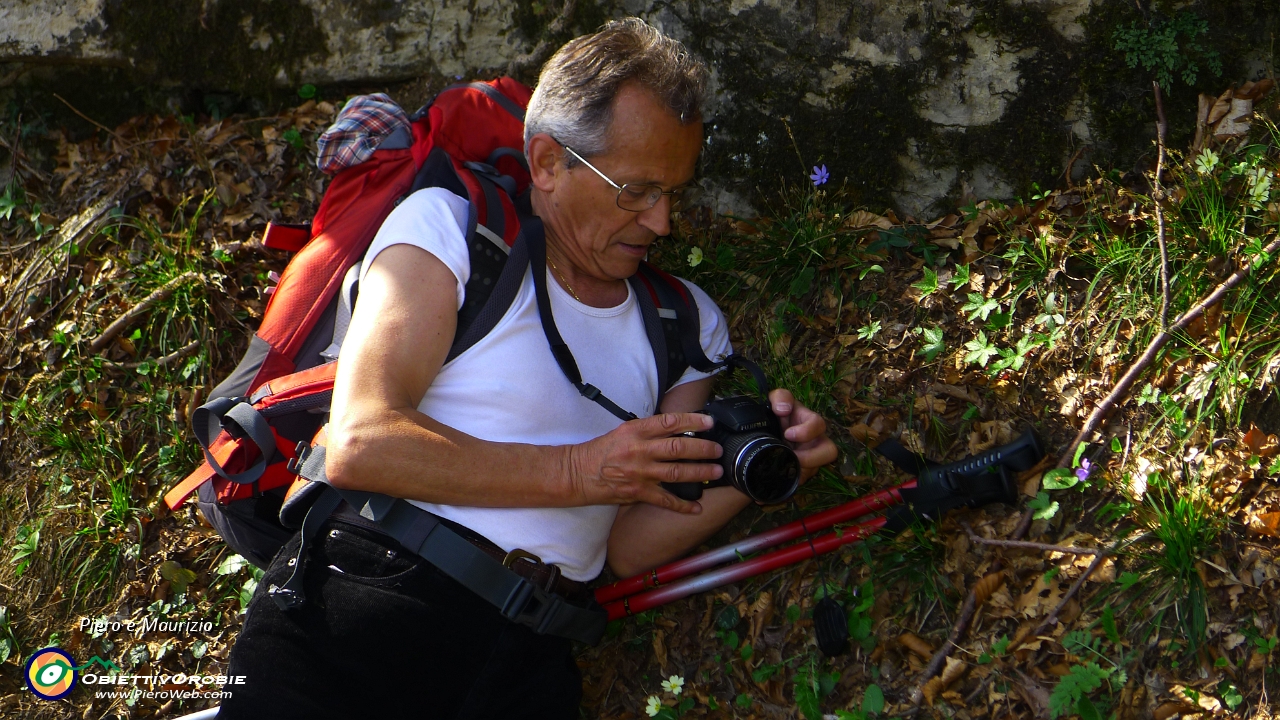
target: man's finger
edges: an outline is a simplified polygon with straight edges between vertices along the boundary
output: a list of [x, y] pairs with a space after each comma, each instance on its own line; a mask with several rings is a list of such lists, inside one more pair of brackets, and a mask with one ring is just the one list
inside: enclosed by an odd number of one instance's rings
[[793, 443], [800, 444], [812, 441], [824, 436], [826, 432], [826, 421], [819, 415], [801, 405], [792, 416], [792, 424], [784, 430], [784, 437]]
[[652, 449], [650, 455], [655, 459], [664, 461], [685, 460], [714, 460], [720, 457], [723, 451], [720, 445], [710, 440], [677, 435], [649, 442]]
[[697, 432], [710, 430], [714, 423], [713, 419], [708, 415], [700, 413], [662, 413], [651, 417], [633, 421], [644, 437], [665, 437], [690, 432]]
[[639, 500], [646, 503], [684, 514], [699, 514], [702, 509], [699, 502], [683, 500], [658, 486], [653, 486], [650, 490], [640, 495]]
[[794, 396], [788, 389], [782, 388], [777, 388], [770, 392], [769, 396], [770, 406], [774, 413], [780, 417], [784, 418], [790, 415], [797, 405]]

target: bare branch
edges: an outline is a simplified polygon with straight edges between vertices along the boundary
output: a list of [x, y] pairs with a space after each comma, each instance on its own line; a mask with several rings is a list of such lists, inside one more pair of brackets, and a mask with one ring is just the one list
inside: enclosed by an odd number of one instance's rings
[[[1059, 460], [1059, 467], [1065, 467], [1069, 465], [1077, 446], [1096, 430], [1119, 402], [1123, 400], [1144, 370], [1153, 362], [1160, 350], [1172, 338], [1175, 331], [1184, 329], [1211, 307], [1222, 301], [1227, 293], [1242, 282], [1253, 270], [1253, 264], [1245, 264], [1168, 327], [1155, 336], [1141, 355], [1118, 381], [1112, 390], [1094, 409], [1075, 438], [1068, 445]], [[1280, 236], [1266, 246], [1262, 252], [1265, 256], [1280, 250]]]
[[157, 303], [172, 295], [181, 285], [189, 281], [201, 277], [197, 272], [189, 271], [172, 279], [140, 301], [107, 327], [99, 336], [90, 343], [89, 348], [90, 354], [99, 352], [128, 326], [133, 321]]
[[1161, 308], [1159, 317], [1161, 330], [1167, 329], [1168, 323], [1168, 313], [1170, 300], [1169, 265], [1162, 203], [1165, 197], [1161, 181], [1165, 156], [1165, 137], [1167, 126], [1159, 83], [1152, 81], [1157, 113], [1157, 164], [1153, 180], [1152, 198], [1154, 202], [1157, 225], [1157, 237], [1160, 255]]
[[966, 523], [962, 523], [970, 539], [974, 542], [986, 545], [1014, 548], [1039, 550], [1049, 552], [1057, 552], [1065, 554], [1088, 555], [1096, 555], [1103, 551], [1096, 549], [1063, 546], [1017, 540], [990, 539], [977, 535]]
[[1060, 601], [1053, 611], [1046, 617], [1031, 635], [1039, 635], [1047, 629], [1056, 625], [1059, 614], [1092, 574], [1102, 563], [1105, 558], [1109, 556], [1111, 551], [1109, 550], [1096, 554], [1095, 558], [1081, 575], [1063, 595]]

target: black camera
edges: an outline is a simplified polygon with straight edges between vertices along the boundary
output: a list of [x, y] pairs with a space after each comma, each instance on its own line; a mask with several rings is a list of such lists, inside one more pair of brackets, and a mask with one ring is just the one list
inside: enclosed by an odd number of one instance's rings
[[[666, 490], [685, 500], [698, 500], [704, 488], [731, 485], [759, 504], [777, 504], [790, 498], [798, 487], [801, 468], [797, 456], [783, 437], [780, 421], [768, 405], [748, 396], [735, 396], [710, 400], [701, 412], [712, 416], [715, 422], [711, 430], [690, 434], [694, 437], [710, 440], [722, 446], [723, 453], [719, 461], [724, 470], [722, 477], [709, 483], [661, 483]], [[726, 360], [729, 367], [745, 367], [755, 375], [758, 385], [767, 396], [768, 389], [763, 374], [754, 363], [735, 355]]]

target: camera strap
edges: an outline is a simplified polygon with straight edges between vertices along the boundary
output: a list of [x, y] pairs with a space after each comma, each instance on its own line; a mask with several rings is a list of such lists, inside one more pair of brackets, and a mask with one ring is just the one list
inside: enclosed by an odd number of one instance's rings
[[565, 376], [583, 396], [599, 405], [624, 422], [639, 418], [634, 414], [624, 409], [605, 396], [599, 388], [584, 382], [571, 350], [561, 336], [556, 327], [547, 289], [545, 235], [541, 220], [535, 216], [522, 218], [522, 227], [528, 247], [531, 271], [540, 321], [554, 358]]
[[[599, 405], [624, 422], [637, 419], [636, 415], [624, 409], [605, 396], [600, 389], [584, 381], [573, 354], [556, 327], [547, 287], [545, 230], [539, 217], [531, 216], [522, 218], [522, 229], [527, 247], [540, 321], [554, 358], [565, 376], [583, 396]], [[700, 326], [695, 304], [691, 313], [682, 313], [680, 339], [686, 358], [695, 369], [709, 373], [724, 367], [728, 373], [737, 368], [746, 369], [753, 377], [766, 405], [770, 405], [768, 397], [771, 388], [763, 371], [758, 365], [740, 354], [733, 353], [717, 363], [707, 359], [701, 347]], [[629, 279], [638, 296], [639, 288], [634, 287], [637, 277]], [[650, 283], [656, 287], [662, 283]]]

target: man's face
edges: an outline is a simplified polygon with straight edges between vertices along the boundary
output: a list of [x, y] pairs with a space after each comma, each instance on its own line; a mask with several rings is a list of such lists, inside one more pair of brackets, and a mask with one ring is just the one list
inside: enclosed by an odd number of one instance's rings
[[[548, 196], [553, 208], [559, 248], [578, 269], [600, 280], [622, 280], [634, 274], [655, 238], [669, 234], [671, 197], [664, 195], [655, 206], [639, 213], [621, 209], [616, 202], [618, 190], [585, 164], [579, 163], [569, 170], [557, 172], [555, 191]], [[667, 191], [692, 181], [702, 141], [702, 122], [683, 124], [646, 90], [636, 85], [624, 85], [615, 99], [606, 153], [586, 159], [619, 186], [628, 183], [655, 184]]]

